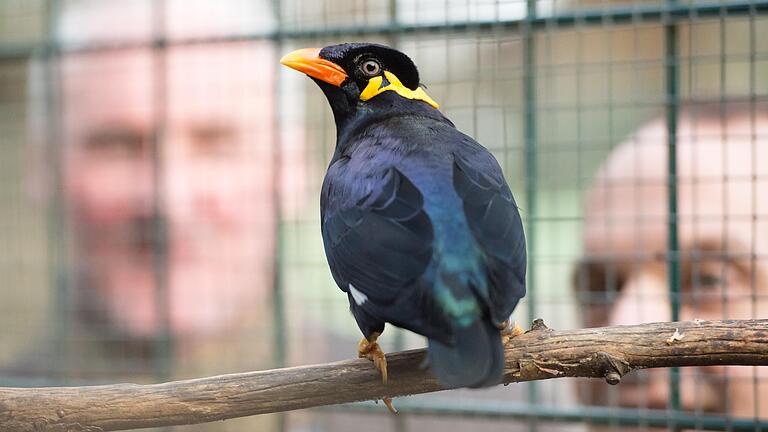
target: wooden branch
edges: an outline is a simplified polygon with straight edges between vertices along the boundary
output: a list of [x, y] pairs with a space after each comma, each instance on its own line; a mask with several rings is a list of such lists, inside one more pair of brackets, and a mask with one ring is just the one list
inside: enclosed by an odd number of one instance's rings
[[[252, 415], [443, 390], [428, 371], [419, 368], [426, 354], [423, 349], [388, 354], [389, 382], [382, 386], [379, 374], [368, 360], [359, 359], [316, 365], [220, 376], [150, 385], [122, 384], [81, 387], [33, 388], [0, 388], [0, 430], [25, 432], [57, 431], [106, 431], [200, 423]], [[512, 339], [506, 348], [506, 367], [504, 379], [506, 383], [565, 377], [592, 377], [605, 379], [609, 384], [618, 384], [625, 373], [641, 368], [723, 365], [768, 365], [768, 320], [722, 321], [694, 321], [560, 331], [550, 330], [536, 319], [531, 330]]]

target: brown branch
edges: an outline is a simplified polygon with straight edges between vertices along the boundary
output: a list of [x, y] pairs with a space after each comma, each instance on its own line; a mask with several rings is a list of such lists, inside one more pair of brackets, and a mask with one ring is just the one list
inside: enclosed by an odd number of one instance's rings
[[[0, 431], [106, 431], [208, 422], [223, 419], [357, 401], [438, 391], [442, 389], [428, 372], [419, 368], [425, 356], [424, 349], [388, 354], [389, 382], [382, 386], [379, 374], [368, 360], [359, 359], [316, 365], [220, 376], [150, 385], [121, 384], [70, 388], [0, 388]], [[610, 384], [618, 384], [622, 376], [634, 369], [645, 368], [720, 365], [768, 365], [768, 320], [724, 321], [693, 321], [561, 331], [550, 330], [538, 319], [531, 330], [512, 339], [506, 348], [505, 383], [564, 377], [593, 377], [605, 379]]]

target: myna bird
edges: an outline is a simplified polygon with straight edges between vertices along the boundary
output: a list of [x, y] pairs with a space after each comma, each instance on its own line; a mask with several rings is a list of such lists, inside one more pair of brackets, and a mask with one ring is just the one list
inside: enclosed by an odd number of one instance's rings
[[526, 256], [525, 238], [518, 208], [496, 159], [481, 145], [455, 128], [420, 84], [417, 68], [407, 55], [386, 46], [370, 43], [352, 43], [296, 50], [283, 57], [281, 63], [308, 75], [318, 84], [330, 103], [337, 129], [337, 143], [322, 186], [321, 199], [322, 238], [333, 278], [348, 297], [351, 311], [364, 337], [359, 346], [360, 355], [375, 361], [386, 383], [386, 360], [376, 342], [387, 322], [428, 337], [428, 362], [436, 378], [446, 387], [486, 387], [501, 383], [504, 361], [501, 332], [516, 305], [525, 294]]

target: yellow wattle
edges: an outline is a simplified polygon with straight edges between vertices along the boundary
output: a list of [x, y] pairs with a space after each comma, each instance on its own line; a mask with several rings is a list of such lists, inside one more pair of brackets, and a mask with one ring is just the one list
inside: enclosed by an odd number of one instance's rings
[[435, 108], [439, 108], [438, 103], [434, 101], [431, 97], [427, 95], [423, 88], [419, 87], [415, 90], [405, 87], [395, 75], [388, 71], [384, 71], [384, 75], [390, 83], [386, 87], [381, 87], [383, 80], [382, 76], [377, 76], [370, 79], [368, 84], [360, 95], [360, 100], [366, 101], [381, 93], [388, 91], [394, 91], [399, 95], [408, 99], [416, 100], [420, 100], [429, 104]]

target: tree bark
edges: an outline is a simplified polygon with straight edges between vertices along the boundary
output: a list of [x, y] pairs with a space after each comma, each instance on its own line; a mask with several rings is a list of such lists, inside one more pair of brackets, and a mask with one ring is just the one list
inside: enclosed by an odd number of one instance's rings
[[[56, 431], [107, 431], [201, 423], [237, 417], [444, 390], [428, 371], [420, 368], [426, 352], [422, 349], [387, 354], [389, 381], [383, 386], [379, 373], [368, 360], [358, 359], [323, 364], [227, 375], [149, 385], [123, 384], [80, 387], [32, 388], [0, 388], [0, 430], [25, 432]], [[505, 348], [506, 368], [503, 381], [507, 383], [565, 377], [589, 377], [605, 379], [609, 384], [618, 384], [624, 375], [635, 369], [715, 365], [768, 365], [768, 320], [692, 321], [558, 331], [548, 329], [541, 320], [536, 320], [532, 329], [512, 339]]]

